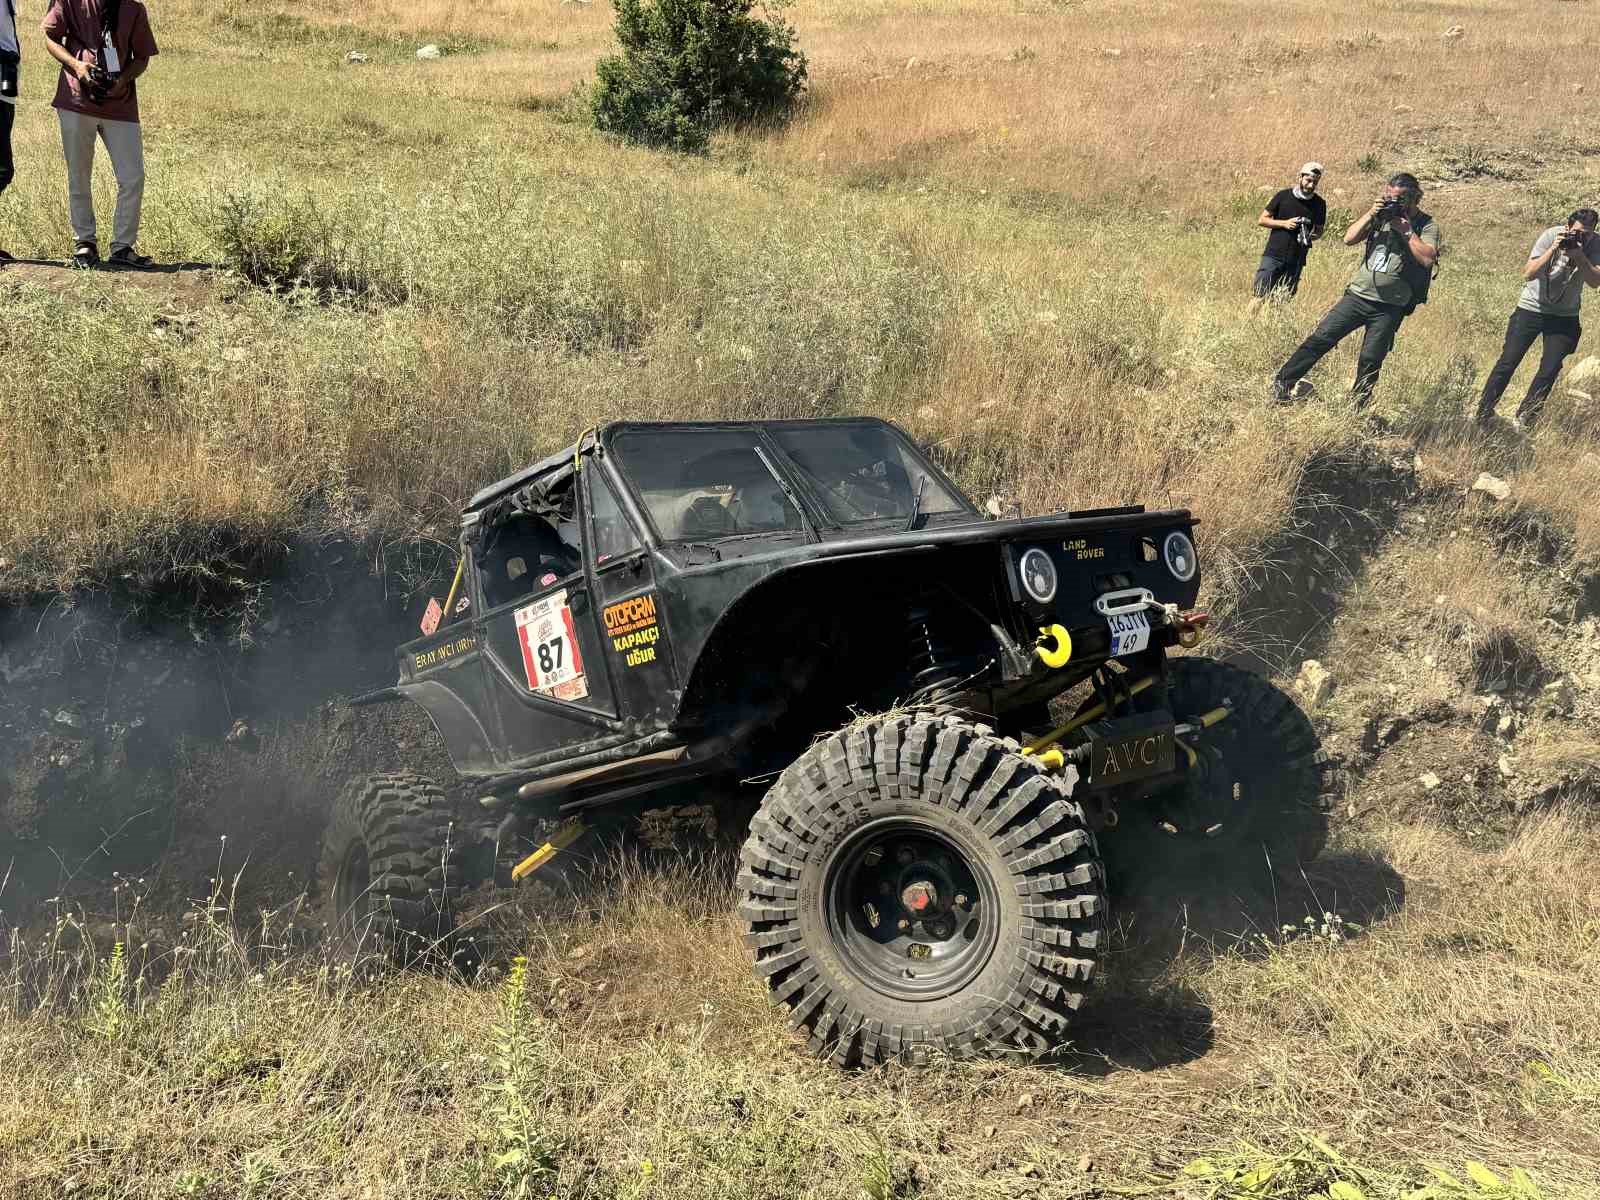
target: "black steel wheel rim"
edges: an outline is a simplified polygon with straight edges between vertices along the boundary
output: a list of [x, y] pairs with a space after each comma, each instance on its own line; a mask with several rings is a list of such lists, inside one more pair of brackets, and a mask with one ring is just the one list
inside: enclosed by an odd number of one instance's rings
[[999, 939], [999, 891], [991, 872], [947, 834], [927, 822], [909, 817], [890, 817], [871, 822], [854, 831], [830, 856], [823, 892], [823, 914], [829, 936], [846, 966], [859, 980], [885, 996], [902, 1001], [928, 1001], [953, 994], [970, 983], [989, 963]]

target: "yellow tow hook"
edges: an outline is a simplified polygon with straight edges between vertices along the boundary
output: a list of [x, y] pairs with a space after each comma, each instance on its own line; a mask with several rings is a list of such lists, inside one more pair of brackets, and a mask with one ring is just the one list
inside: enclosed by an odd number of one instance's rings
[[1073, 651], [1073, 644], [1070, 632], [1058, 623], [1040, 627], [1040, 635], [1036, 642], [1035, 652], [1045, 665], [1053, 669], [1060, 669], [1070, 661]]
[[568, 847], [578, 840], [586, 830], [586, 825], [577, 821], [572, 821], [551, 835], [548, 841], [519, 863], [513, 868], [511, 877], [514, 882], [519, 882], [554, 858], [559, 851]]

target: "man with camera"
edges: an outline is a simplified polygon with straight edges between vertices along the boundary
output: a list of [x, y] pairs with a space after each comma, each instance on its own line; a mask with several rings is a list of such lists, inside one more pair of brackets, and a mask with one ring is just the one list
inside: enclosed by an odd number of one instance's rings
[[[14, 0], [0, 0], [0, 196], [14, 179], [14, 167], [12, 136], [20, 73], [20, 46], [15, 23]], [[0, 248], [0, 262], [10, 261], [12, 256]]]
[[77, 246], [71, 264], [84, 269], [100, 265], [91, 182], [97, 136], [104, 143], [119, 185], [108, 264], [119, 267], [147, 268], [152, 260], [136, 251], [145, 177], [136, 81], [158, 50], [144, 4], [136, 0], [52, 0], [43, 24], [49, 52], [62, 66], [53, 106], [57, 108], [68, 174], [70, 215]]
[[1378, 200], [1346, 230], [1342, 240], [1346, 246], [1364, 246], [1362, 260], [1346, 292], [1274, 376], [1272, 397], [1281, 403], [1290, 401], [1299, 382], [1326, 353], [1357, 328], [1365, 330], [1352, 392], [1359, 408], [1369, 405], [1382, 366], [1403, 320], [1426, 300], [1440, 245], [1440, 230], [1433, 218], [1418, 208], [1423, 192], [1414, 175], [1403, 172], [1391, 176]]
[[1477, 421], [1480, 426], [1491, 426], [1504, 390], [1535, 339], [1544, 339], [1539, 366], [1511, 424], [1520, 431], [1530, 429], [1536, 422], [1566, 358], [1574, 352], [1581, 336], [1579, 316], [1583, 288], [1600, 286], [1600, 268], [1594, 261], [1600, 251], [1595, 232], [1600, 216], [1593, 208], [1574, 210], [1564, 226], [1549, 227], [1535, 239], [1524, 273], [1524, 287], [1509, 322], [1501, 355], [1489, 373], [1478, 406]]
[[1254, 295], [1248, 310], [1253, 314], [1269, 296], [1286, 299], [1295, 295], [1312, 243], [1322, 236], [1326, 222], [1326, 201], [1316, 193], [1323, 170], [1319, 162], [1307, 162], [1302, 166], [1295, 186], [1278, 191], [1269, 201], [1258, 218], [1257, 226], [1271, 230], [1254, 279]]

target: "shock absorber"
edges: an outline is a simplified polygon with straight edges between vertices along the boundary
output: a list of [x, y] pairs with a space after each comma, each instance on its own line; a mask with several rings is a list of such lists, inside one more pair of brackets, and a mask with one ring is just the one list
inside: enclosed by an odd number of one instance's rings
[[944, 615], [925, 599], [911, 605], [907, 614], [907, 658], [909, 681], [907, 691], [908, 702], [924, 703], [945, 698], [955, 693], [981, 671], [981, 667], [974, 671], [973, 656], [962, 654], [946, 635]]

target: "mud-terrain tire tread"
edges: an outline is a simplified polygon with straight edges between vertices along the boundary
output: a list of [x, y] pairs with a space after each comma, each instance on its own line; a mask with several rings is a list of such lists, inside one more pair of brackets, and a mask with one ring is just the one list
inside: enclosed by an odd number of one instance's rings
[[[462, 859], [465, 847], [453, 828], [453, 807], [444, 789], [430, 777], [408, 772], [393, 772], [353, 779], [336, 799], [324, 839], [319, 869], [319, 882], [329, 933], [362, 950], [385, 952], [402, 966], [426, 959], [449, 960], [455, 948], [455, 911], [465, 883]], [[368, 911], [355, 917], [336, 911], [335, 886], [346, 851], [357, 837], [366, 844], [370, 882]]]
[[[1017, 753], [1016, 743], [948, 714], [913, 711], [850, 727], [816, 743], [784, 771], [764, 800], [741, 853], [738, 914], [757, 975], [815, 1054], [843, 1066], [868, 1066], [937, 1049], [956, 1059], [1009, 1051], [1035, 1057], [1059, 1045], [1095, 971], [1107, 906], [1097, 844], [1073, 795], [1076, 773], [1056, 777]], [[824, 869], [825, 860], [844, 835], [848, 818], [873, 813], [884, 803], [922, 801], [991, 846], [1006, 867], [996, 886], [1013, 888], [1019, 914], [1002, 926], [995, 956], [1011, 955], [1003, 995], [971, 995], [963, 1016], [929, 1024], [887, 1022], [869, 1011], [871, 990], [826, 975], [800, 931], [801, 880]]]

